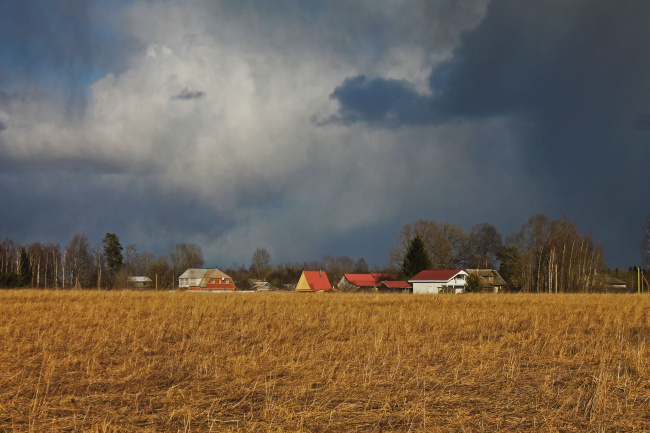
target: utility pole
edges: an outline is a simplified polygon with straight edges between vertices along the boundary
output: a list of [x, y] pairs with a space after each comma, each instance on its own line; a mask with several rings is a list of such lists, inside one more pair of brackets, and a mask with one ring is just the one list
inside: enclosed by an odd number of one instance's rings
[[637, 293], [640, 294], [641, 292], [641, 279], [640, 275], [641, 275], [639, 266], [638, 268], [637, 266], [638, 281], [637, 288]]

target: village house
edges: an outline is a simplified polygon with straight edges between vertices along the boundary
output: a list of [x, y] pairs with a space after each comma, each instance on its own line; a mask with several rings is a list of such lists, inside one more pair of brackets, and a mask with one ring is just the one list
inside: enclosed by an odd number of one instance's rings
[[[394, 281], [398, 278], [397, 274], [379, 273], [371, 273], [359, 274], [345, 273], [337, 285], [339, 290], [346, 292], [361, 292], [398, 291], [412, 288], [406, 281]], [[382, 285], [382, 282], [391, 283]]]
[[410, 292], [412, 288], [408, 282], [404, 281], [381, 281], [377, 286], [377, 291], [381, 293], [391, 293]]
[[367, 273], [361, 274], [345, 273], [337, 285], [338, 289], [345, 292], [374, 291], [379, 283], [383, 280], [393, 277], [392, 275], [379, 273]]
[[465, 293], [467, 272], [460, 270], [423, 270], [407, 281], [413, 286], [413, 294], [429, 294], [452, 293]]
[[153, 282], [151, 278], [144, 276], [133, 276], [129, 277], [129, 282], [132, 287], [137, 288], [150, 288], [153, 286]]
[[208, 292], [217, 291], [235, 291], [236, 289], [235, 285], [231, 277], [219, 270], [215, 268], [213, 269], [187, 269], [179, 278], [179, 288], [183, 289], [184, 288], [190, 291], [204, 291]]
[[250, 290], [257, 291], [271, 291], [275, 290], [275, 288], [271, 286], [269, 282], [263, 281], [253, 281]]
[[595, 288], [603, 292], [618, 293], [624, 293], [628, 291], [627, 284], [623, 281], [611, 275], [605, 274], [596, 273], [594, 276], [594, 288]]
[[493, 269], [466, 269], [468, 274], [478, 274], [482, 291], [494, 293], [502, 293], [506, 291], [507, 285], [505, 281], [498, 272], [497, 270]]
[[308, 292], [327, 291], [331, 291], [332, 287], [328, 278], [325, 272], [321, 270], [317, 271], [303, 271], [303, 272], [298, 282], [295, 290], [298, 292]]

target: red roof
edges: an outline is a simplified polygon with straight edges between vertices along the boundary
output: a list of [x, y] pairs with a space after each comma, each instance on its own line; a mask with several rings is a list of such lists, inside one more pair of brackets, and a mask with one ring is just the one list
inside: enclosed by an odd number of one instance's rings
[[333, 289], [326, 274], [324, 271], [307, 271], [303, 271], [303, 272], [311, 290], [314, 291], [329, 291]]
[[360, 274], [345, 273], [344, 276], [348, 282], [359, 287], [374, 287], [378, 285], [381, 281], [387, 278], [396, 277], [391, 274], [380, 273]]
[[441, 281], [446, 282], [450, 280], [459, 273], [464, 271], [456, 269], [458, 270], [424, 270], [420, 272], [410, 279], [408, 281]]
[[389, 288], [404, 289], [409, 289], [412, 287], [411, 286], [408, 282], [404, 281], [382, 281], [382, 284]]

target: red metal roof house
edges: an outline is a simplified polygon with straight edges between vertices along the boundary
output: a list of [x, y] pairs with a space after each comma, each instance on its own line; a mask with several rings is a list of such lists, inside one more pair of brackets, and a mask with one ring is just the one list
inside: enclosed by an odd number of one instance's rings
[[355, 274], [353, 273], [345, 273], [337, 285], [341, 291], [350, 292], [374, 290], [376, 287], [386, 274], [374, 273]]
[[413, 288], [408, 282], [404, 281], [381, 281], [377, 286], [377, 292], [404, 292], [409, 291]]
[[465, 291], [467, 272], [460, 270], [423, 270], [407, 281], [413, 285], [413, 294], [428, 294], [451, 293], [464, 293]]
[[[351, 273], [345, 273], [338, 284], [338, 288], [342, 291], [349, 292], [369, 291], [373, 292], [384, 291], [398, 291], [412, 288], [407, 282], [403, 281], [399, 282], [394, 280], [398, 278], [397, 274], [381, 273], [353, 274]], [[383, 282], [386, 282], [390, 284], [380, 284]], [[397, 285], [393, 283], [401, 283]]]
[[301, 292], [331, 291], [332, 287], [326, 274], [324, 271], [303, 271], [295, 290]]

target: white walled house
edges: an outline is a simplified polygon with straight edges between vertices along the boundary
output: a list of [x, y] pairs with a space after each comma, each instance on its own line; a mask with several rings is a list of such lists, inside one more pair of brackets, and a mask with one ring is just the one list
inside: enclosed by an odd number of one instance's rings
[[179, 278], [179, 288], [187, 288], [195, 286], [199, 286], [201, 281], [205, 275], [208, 270], [206, 269], [196, 269], [190, 268], [185, 271]]
[[186, 289], [189, 291], [235, 291], [236, 289], [234, 282], [231, 277], [216, 268], [212, 269], [203, 269], [189, 268], [179, 278], [179, 289]]
[[428, 294], [451, 293], [465, 293], [467, 272], [460, 270], [423, 270], [407, 281], [412, 284], [413, 290], [413, 294]]

